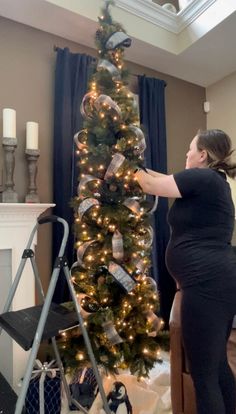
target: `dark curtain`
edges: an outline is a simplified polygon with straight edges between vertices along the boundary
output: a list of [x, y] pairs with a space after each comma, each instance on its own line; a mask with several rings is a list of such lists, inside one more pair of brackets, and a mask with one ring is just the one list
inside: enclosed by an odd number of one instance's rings
[[[139, 92], [140, 116], [140, 121], [143, 126], [146, 133], [147, 147], [145, 154], [145, 158], [146, 166], [161, 173], [167, 173], [167, 158], [166, 135], [165, 112], [165, 81], [144, 76], [138, 76]], [[154, 239], [153, 243], [152, 262], [152, 275], [157, 282], [160, 295], [160, 313], [165, 322], [165, 326], [168, 327], [169, 316], [174, 294], [176, 289], [175, 284], [168, 272], [165, 263], [165, 252], [169, 238], [169, 227], [167, 223], [168, 203], [168, 198], [159, 197], [158, 207], [153, 216]]]
[[[83, 97], [87, 90], [87, 85], [93, 59], [91, 56], [75, 53], [71, 53], [68, 48], [63, 49], [57, 49], [57, 54], [55, 78], [54, 132], [53, 165], [53, 200], [56, 205], [54, 209], [54, 214], [63, 218], [68, 222], [70, 230], [69, 238], [65, 253], [70, 266], [75, 258], [73, 227], [73, 210], [70, 204], [73, 197], [76, 193], [78, 172], [76, 165], [76, 157], [73, 139], [74, 134], [82, 128], [82, 117], [80, 113], [80, 105]], [[65, 278], [60, 275], [54, 296], [54, 301], [61, 302], [68, 299], [68, 291]], [[53, 263], [58, 253], [62, 238], [62, 226], [58, 224], [54, 224], [53, 229]]]

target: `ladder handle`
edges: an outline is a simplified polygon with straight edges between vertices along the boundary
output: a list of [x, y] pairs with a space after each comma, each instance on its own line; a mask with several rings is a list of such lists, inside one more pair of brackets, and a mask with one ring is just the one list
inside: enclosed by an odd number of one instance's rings
[[39, 224], [49, 223], [52, 222], [52, 223], [55, 222], [59, 221], [59, 219], [58, 221], [59, 217], [55, 215], [49, 215], [51, 216], [47, 216], [40, 218], [37, 220]]

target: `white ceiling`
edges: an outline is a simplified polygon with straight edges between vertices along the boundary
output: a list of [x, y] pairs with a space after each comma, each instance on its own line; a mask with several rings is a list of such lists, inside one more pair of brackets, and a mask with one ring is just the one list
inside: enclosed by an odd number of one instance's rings
[[165, 53], [155, 53], [153, 60], [156, 68], [161, 71], [199, 85], [207, 87], [232, 73], [236, 71], [236, 54], [235, 50], [236, 36], [236, 13], [234, 13], [208, 33], [178, 55], [176, 55]]
[[[236, 31], [236, 10], [233, 13], [210, 31], [196, 41], [189, 45], [185, 50], [180, 53], [173, 53], [145, 42], [137, 38], [133, 38], [132, 47], [126, 52], [126, 59], [136, 63], [179, 78], [206, 87], [216, 82], [230, 74], [236, 71], [236, 55], [235, 51]], [[49, 2], [41, 0], [0, 0], [0, 16], [2, 16], [65, 38], [90, 47], [94, 47], [94, 34], [98, 25], [94, 20], [71, 11], [62, 7], [56, 7], [53, 1]], [[129, 28], [126, 23], [126, 29], [129, 33]]]

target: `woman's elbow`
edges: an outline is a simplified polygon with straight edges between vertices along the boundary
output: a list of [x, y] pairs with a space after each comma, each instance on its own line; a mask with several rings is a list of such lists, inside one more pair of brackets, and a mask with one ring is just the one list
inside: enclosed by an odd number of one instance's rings
[[148, 194], [155, 195], [155, 191], [153, 185], [147, 181], [142, 182], [144, 183], [140, 183], [140, 185], [144, 193]]

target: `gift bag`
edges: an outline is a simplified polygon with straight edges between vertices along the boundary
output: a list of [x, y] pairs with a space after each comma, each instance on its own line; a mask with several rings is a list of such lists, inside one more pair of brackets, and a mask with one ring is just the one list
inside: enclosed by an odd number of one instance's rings
[[58, 373], [59, 369], [57, 368], [52, 368], [55, 361], [51, 361], [49, 364], [47, 363], [42, 364], [38, 359], [35, 363], [35, 368], [32, 373], [32, 377], [30, 381], [25, 401], [25, 414], [60, 414], [61, 410], [61, 381], [60, 377]]
[[[96, 395], [98, 389], [97, 384], [96, 378], [94, 372], [92, 368], [85, 368], [83, 369], [78, 369], [75, 373], [73, 377], [70, 385], [70, 389], [72, 397], [77, 401], [84, 407], [88, 409], [91, 407]], [[70, 410], [78, 410], [73, 404], [70, 406]]]

